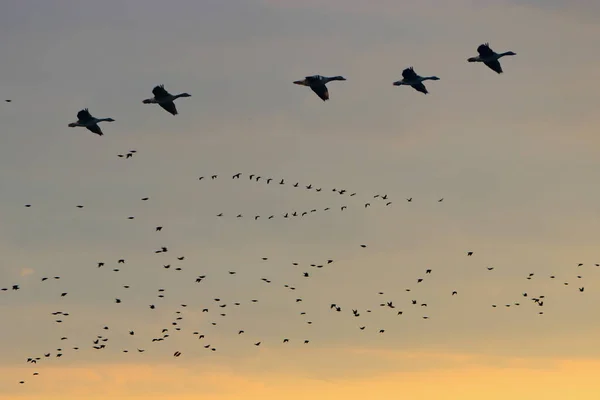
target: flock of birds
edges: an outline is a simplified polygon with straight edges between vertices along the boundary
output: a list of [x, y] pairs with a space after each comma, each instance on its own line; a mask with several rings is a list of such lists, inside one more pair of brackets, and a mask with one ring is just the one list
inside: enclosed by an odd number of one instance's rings
[[[382, 300], [367, 307], [338, 303], [322, 304], [334, 313], [348, 312], [349, 317], [358, 319], [356, 329], [360, 331], [371, 330], [378, 334], [384, 334], [386, 330], [383, 326], [369, 327], [360, 319], [377, 308], [400, 317], [411, 308], [425, 310], [429, 303], [415, 294], [408, 302], [401, 304], [383, 292], [377, 292]], [[60, 345], [41, 354], [31, 354], [24, 357], [27, 363], [34, 364], [52, 358], [60, 358], [70, 352], [88, 348], [98, 351], [107, 350], [110, 337], [107, 333], [115, 329], [105, 324], [94, 337], [89, 338], [89, 342], [67, 347]], [[244, 177], [253, 182], [263, 182], [268, 185], [285, 185], [304, 190], [335, 193], [339, 199], [354, 198], [358, 193], [338, 187], [325, 189], [309, 184], [240, 172], [230, 176], [234, 181]], [[151, 338], [139, 339], [138, 346], [119, 349], [124, 353], [145, 353], [147, 344], [167, 341], [175, 333], [183, 330], [182, 324], [188, 304], [180, 304], [175, 311], [170, 326], [163, 327]], [[219, 319], [229, 315], [229, 310], [260, 302], [257, 298], [235, 301], [217, 298], [211, 306], [202, 305], [201, 312], [210, 315], [210, 325], [216, 326]], [[178, 111], [174, 102], [179, 98], [191, 97], [189, 93], [171, 94], [160, 84], [153, 89], [153, 97], [143, 100], [143, 104], [157, 104], [172, 115], [177, 115]], [[265, 215], [250, 215], [254, 221], [263, 220], [301, 218], [319, 212], [324, 212], [336, 209], [343, 211], [349, 207], [348, 203], [322, 208], [309, 208], [302, 210], [291, 210]], [[468, 59], [468, 62], [481, 62], [498, 74], [503, 72], [499, 58], [516, 55], [511, 51], [496, 54], [486, 42], [477, 48], [479, 55]], [[291, 260], [289, 265], [297, 270], [297, 279], [305, 281], [315, 277], [320, 269], [331, 267], [336, 261], [335, 256], [326, 259], [306, 264]], [[309, 87], [324, 101], [330, 99], [326, 84], [332, 81], [346, 81], [342, 76], [327, 77], [315, 75], [293, 83]], [[394, 86], [409, 86], [424, 94], [428, 93], [423, 81], [440, 79], [435, 76], [419, 76], [411, 66], [402, 72], [403, 79], [393, 82]], [[104, 135], [98, 124], [102, 122], [114, 122], [113, 118], [97, 118], [92, 116], [88, 109], [83, 109], [77, 115], [77, 122], [69, 123], [68, 127], [84, 127], [99, 136]], [[528, 300], [536, 307], [537, 314], [543, 314], [545, 295], [521, 292], [518, 301], [514, 298], [502, 305], [508, 308], [521, 306], [521, 301]], [[291, 303], [301, 305], [309, 293], [304, 286], [304, 295], [297, 293], [298, 282], [275, 282], [271, 277], [260, 277], [264, 284], [280, 284], [294, 295], [289, 298]], [[211, 352], [217, 352], [217, 347], [212, 340], [219, 335], [204, 327], [199, 327], [189, 332], [201, 341], [203, 347]], [[357, 208], [366, 209], [376, 204], [388, 207], [393, 204], [387, 194], [375, 194], [363, 199]], [[178, 255], [170, 261], [160, 261], [164, 270], [183, 271], [184, 255]], [[64, 310], [55, 310], [51, 314], [55, 324], [62, 324], [67, 322], [71, 313]], [[426, 284], [427, 277], [433, 274], [433, 269], [427, 268], [414, 278], [414, 284], [420, 287]], [[146, 305], [151, 310], [156, 310], [166, 295], [166, 289], [160, 286], [156, 293], [156, 301]], [[1, 292], [20, 292], [23, 284], [13, 283], [0, 288]], [[279, 338], [282, 344], [296, 341], [308, 345], [312, 338], [294, 339], [290, 336]], [[46, 276], [41, 278], [40, 284], [47, 285], [60, 280], [61, 276]], [[308, 312], [303, 309], [296, 309], [307, 325], [313, 324]], [[206, 273], [192, 277], [194, 285], [210, 280]], [[111, 268], [116, 274], [126, 262], [126, 258], [119, 258]], [[222, 218], [230, 217], [244, 218], [244, 214], [219, 212], [215, 217]], [[198, 177], [198, 181], [213, 181], [218, 179], [218, 174]], [[171, 253], [168, 246], [151, 249], [156, 254]], [[266, 340], [255, 337], [248, 342], [257, 347], [261, 346]], [[134, 338], [139, 336], [134, 329], [117, 329]], [[107, 261], [92, 261], [97, 269], [109, 267]], [[56, 292], [57, 298], [66, 298], [70, 293], [64, 288]], [[138, 151], [131, 150], [118, 156], [131, 159]], [[239, 272], [232, 269], [222, 272], [233, 279]], [[247, 328], [241, 327], [234, 332], [239, 336], [245, 336]], [[126, 295], [112, 299], [114, 304], [122, 304]], [[447, 295], [451, 297], [459, 294], [458, 289], [448, 290]], [[130, 290], [131, 286], [125, 282], [119, 282], [124, 291]], [[61, 336], [58, 340], [61, 344], [69, 340], [69, 336]], [[163, 225], [154, 227], [154, 232], [163, 232]], [[172, 354], [175, 358], [182, 356], [183, 352], [178, 350]], [[430, 316], [421, 312], [419, 317], [427, 321]], [[578, 291], [583, 293], [585, 289], [583, 285], [577, 285]], [[534, 279], [533, 272], [524, 277], [528, 280]], [[412, 292], [415, 287], [405, 287], [404, 292]], [[414, 198], [410, 197], [402, 200], [412, 204]], [[467, 251], [466, 256], [473, 257], [474, 251]], [[261, 262], [267, 262], [270, 258], [262, 257]], [[360, 248], [367, 249], [367, 244], [360, 244]], [[493, 271], [495, 267], [486, 267], [487, 271]], [[143, 197], [141, 201], [148, 201], [150, 197]], [[31, 375], [39, 376], [37, 369]], [[445, 198], [439, 198], [436, 202], [441, 203]], [[557, 279], [553, 274], [548, 279]], [[582, 279], [582, 275], [577, 275], [577, 280]], [[25, 384], [24, 378], [18, 383]], [[491, 304], [494, 309], [499, 304]], [[565, 281], [563, 285], [568, 286], [569, 282]], [[79, 203], [78, 208], [85, 207]]]
[[[174, 95], [168, 92], [163, 85], [157, 85], [152, 91], [154, 97], [143, 100], [143, 104], [157, 104], [172, 115], [177, 115], [178, 111], [175, 105], [174, 101], [179, 98], [191, 97], [190, 93], [182, 93]], [[503, 57], [517, 55], [511, 51], [499, 53], [492, 50], [487, 42], [477, 47], [478, 56], [468, 58], [468, 62], [481, 62], [494, 71], [499, 74], [503, 72], [499, 59]], [[309, 87], [324, 101], [329, 100], [329, 92], [326, 84], [333, 81], [344, 81], [347, 79], [342, 76], [327, 77], [319, 75], [314, 75], [292, 82], [295, 84]], [[436, 76], [420, 76], [414, 70], [412, 66], [403, 70], [402, 74], [403, 79], [394, 82], [393, 86], [400, 86], [404, 85], [409, 86], [422, 93], [427, 94], [428, 91], [423, 82], [429, 80], [435, 81], [441, 79]], [[90, 131], [100, 136], [104, 135], [98, 124], [101, 122], [114, 122], [114, 118], [97, 118], [92, 116], [87, 108], [78, 112], [77, 117], [78, 120], [69, 124], [68, 127], [85, 127]]]

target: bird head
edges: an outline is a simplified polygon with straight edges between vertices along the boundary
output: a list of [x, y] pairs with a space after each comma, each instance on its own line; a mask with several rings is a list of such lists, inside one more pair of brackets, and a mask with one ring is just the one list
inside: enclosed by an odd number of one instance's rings
[[302, 80], [295, 81], [292, 83], [299, 85], [306, 86], [307, 84], [306, 79]]
[[178, 96], [181, 97], [191, 97], [191, 94], [187, 93], [182, 93]]
[[106, 118], [105, 121], [112, 122], [116, 121], [112, 118]]
[[78, 125], [75, 123], [70, 123], [69, 122], [68, 127], [75, 127]]

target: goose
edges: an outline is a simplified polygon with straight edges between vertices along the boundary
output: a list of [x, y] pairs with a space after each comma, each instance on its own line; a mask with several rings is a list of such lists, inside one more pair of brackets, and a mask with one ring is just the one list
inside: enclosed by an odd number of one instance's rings
[[513, 56], [517, 54], [515, 52], [509, 51], [501, 53], [496, 53], [490, 48], [489, 43], [485, 43], [478, 46], [477, 51], [479, 55], [475, 57], [468, 58], [467, 62], [482, 62], [488, 67], [492, 70], [499, 74], [503, 73], [502, 67], [499, 62], [499, 59], [505, 56]]
[[402, 73], [403, 79], [395, 82], [392, 84], [395, 86], [407, 85], [412, 87], [416, 90], [426, 95], [428, 92], [426, 88], [422, 82], [428, 80], [439, 80], [438, 76], [431, 76], [425, 77], [419, 76], [414, 70], [412, 66], [408, 68], [404, 69]]
[[78, 121], [69, 124], [68, 127], [86, 127], [90, 131], [100, 136], [104, 135], [102, 131], [98, 125], [99, 122], [107, 121], [108, 122], [114, 122], [115, 120], [111, 118], [96, 118], [92, 116], [87, 108], [78, 112], [77, 115]]
[[310, 87], [323, 101], [329, 100], [329, 93], [326, 84], [332, 81], [344, 81], [347, 79], [341, 76], [327, 77], [317, 75], [307, 76], [304, 80], [294, 81], [293, 83], [298, 85]]
[[159, 85], [153, 88], [152, 92], [155, 96], [152, 98], [143, 100], [143, 104], [157, 104], [167, 111], [173, 115], [177, 115], [178, 112], [174, 103], [174, 100], [181, 97], [191, 97], [191, 95], [187, 93], [182, 93], [175, 95], [171, 94], [165, 90], [164, 85]]

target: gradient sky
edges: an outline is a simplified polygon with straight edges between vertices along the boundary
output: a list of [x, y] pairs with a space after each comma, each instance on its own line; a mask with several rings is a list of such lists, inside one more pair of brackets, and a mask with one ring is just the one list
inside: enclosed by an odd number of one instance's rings
[[[596, 316], [600, 293], [598, 236], [600, 207], [598, 140], [600, 90], [600, 2], [589, 0], [426, 0], [409, 2], [386, 0], [170, 0], [4, 0], [0, 8], [0, 98], [14, 101], [0, 104], [2, 143], [0, 147], [0, 287], [21, 284], [19, 292], [0, 292], [0, 400], [149, 399], [203, 400], [340, 399], [599, 399], [600, 322]], [[498, 75], [482, 65], [465, 62], [484, 41], [497, 51], [514, 50], [518, 55], [502, 61], [505, 74]], [[173, 117], [157, 106], [141, 104], [155, 84], [194, 96], [176, 101], [180, 115]], [[324, 104], [314, 93], [291, 82], [313, 74], [346, 76], [347, 81], [329, 83], [331, 100]], [[406, 66], [442, 80], [428, 83], [429, 95], [393, 85]], [[116, 119], [102, 125], [105, 136], [99, 137], [82, 128], [66, 128], [84, 106], [95, 116]], [[171, 323], [180, 303], [187, 303], [181, 331], [159, 345], [148, 341]], [[248, 181], [249, 173], [323, 187], [322, 193]], [[25, 358], [74, 346], [82, 349], [31, 367]], [[283, 212], [333, 208], [289, 221], [279, 217]], [[97, 333], [110, 337], [108, 348], [100, 352], [89, 348]], [[521, 292], [547, 296], [543, 309], [522, 297]], [[217, 352], [205, 351], [193, 330], [204, 332]], [[69, 311], [63, 325], [55, 324], [50, 311]], [[215, 296], [229, 304], [224, 319], [215, 308]], [[333, 187], [359, 193], [353, 198], [330, 192]], [[130, 161], [116, 157], [131, 148], [139, 151]], [[320, 270], [307, 266], [331, 258], [336, 261]], [[391, 300], [404, 315], [378, 306]], [[386, 208], [376, 194], [387, 194], [394, 204]], [[128, 261], [119, 273], [111, 272], [120, 257]], [[198, 182], [198, 176], [219, 174], [218, 180]], [[41, 276], [62, 276], [61, 281], [40, 282]], [[428, 308], [410, 306], [412, 298], [428, 303]], [[272, 221], [251, 219], [256, 215], [278, 215]], [[167, 263], [184, 268], [181, 272], [161, 268]], [[160, 287], [167, 289], [165, 300], [155, 298]], [[170, 248], [168, 254], [153, 254], [163, 244]], [[343, 313], [328, 310], [331, 303], [342, 305]], [[196, 285], [193, 278], [203, 273], [208, 279]], [[236, 171], [246, 174], [238, 182], [230, 179]], [[351, 317], [352, 307], [363, 311], [359, 319]], [[140, 347], [147, 352], [120, 353]]]

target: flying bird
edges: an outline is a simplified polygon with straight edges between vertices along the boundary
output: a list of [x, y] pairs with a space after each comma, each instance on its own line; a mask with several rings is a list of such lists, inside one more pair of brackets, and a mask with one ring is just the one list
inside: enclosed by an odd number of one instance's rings
[[429, 76], [423, 77], [419, 75], [414, 71], [413, 66], [408, 68], [404, 69], [402, 73], [403, 79], [395, 82], [392, 84], [395, 86], [407, 85], [424, 94], [427, 94], [428, 92], [423, 82], [427, 80], [439, 80], [438, 76]]
[[488, 67], [492, 70], [499, 74], [503, 73], [503, 71], [499, 59], [505, 56], [513, 56], [517, 54], [515, 52], [509, 51], [501, 53], [497, 53], [490, 48], [489, 43], [485, 43], [478, 46], [477, 51], [480, 54], [477, 56], [468, 58], [467, 62], [482, 62]]
[[114, 122], [114, 119], [110, 118], [96, 118], [92, 116], [87, 108], [78, 112], [77, 115], [78, 121], [69, 124], [68, 127], [85, 127], [90, 131], [100, 136], [104, 135], [102, 131], [98, 125], [99, 122], [107, 121], [108, 122]]
[[159, 85], [153, 88], [152, 92], [154, 96], [153, 98], [143, 100], [143, 104], [157, 104], [167, 111], [173, 115], [179, 114], [173, 101], [181, 97], [191, 97], [191, 95], [187, 93], [182, 93], [175, 95], [171, 94], [165, 90], [164, 85]]
[[317, 75], [307, 76], [304, 80], [294, 81], [293, 83], [298, 85], [310, 87], [323, 101], [329, 100], [329, 93], [326, 84], [332, 81], [344, 81], [347, 79], [341, 76], [327, 77]]

